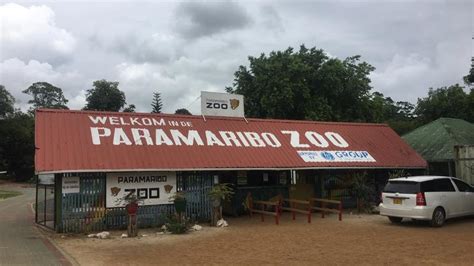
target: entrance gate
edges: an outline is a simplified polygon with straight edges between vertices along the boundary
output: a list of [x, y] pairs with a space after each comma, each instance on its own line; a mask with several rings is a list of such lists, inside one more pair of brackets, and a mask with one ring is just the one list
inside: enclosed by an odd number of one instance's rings
[[36, 190], [35, 215], [35, 222], [39, 224], [54, 230], [55, 228], [55, 190], [54, 175], [40, 175], [38, 178]]

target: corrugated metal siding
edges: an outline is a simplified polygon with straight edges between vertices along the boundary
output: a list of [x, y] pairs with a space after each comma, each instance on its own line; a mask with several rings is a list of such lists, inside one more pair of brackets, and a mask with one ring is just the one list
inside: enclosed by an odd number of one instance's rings
[[[212, 117], [186, 116], [155, 114], [95, 112], [51, 110], [38, 110], [36, 114], [36, 152], [35, 165], [38, 172], [98, 171], [120, 171], [132, 169], [151, 170], [240, 168], [244, 169], [261, 168], [281, 168], [356, 167], [369, 168], [373, 167], [386, 168], [426, 168], [426, 162], [391, 129], [387, 125], [373, 124], [339, 123], [251, 119], [246, 123], [243, 119], [233, 118]], [[204, 133], [207, 129], [217, 134], [218, 131], [263, 132], [273, 133], [280, 141], [282, 146], [278, 148], [268, 147], [261, 148], [253, 147], [186, 146], [148, 145], [124, 145], [114, 146], [111, 138], [103, 139], [103, 145], [92, 145], [90, 128], [94, 124], [89, 120], [89, 116], [112, 116], [127, 119], [131, 117], [163, 119], [167, 121], [191, 122], [193, 127], [159, 126], [134, 126], [141, 128], [146, 128], [153, 132], [157, 128], [163, 128], [166, 132], [171, 129], [179, 129], [185, 135], [189, 129], [197, 130], [205, 140]], [[281, 133], [282, 129], [297, 131], [303, 136], [306, 131], [327, 132], [338, 132], [349, 144], [349, 148], [339, 148], [332, 145], [326, 148], [311, 147], [302, 149], [291, 147], [289, 136]], [[295, 152], [298, 150], [359, 150], [367, 151], [375, 158], [377, 162], [341, 162], [307, 163]], [[130, 133], [132, 126], [112, 126], [108, 124], [109, 128], [121, 127]]]
[[463, 180], [472, 185], [474, 185], [474, 145], [465, 145], [461, 146], [454, 146], [455, 154], [456, 177]]

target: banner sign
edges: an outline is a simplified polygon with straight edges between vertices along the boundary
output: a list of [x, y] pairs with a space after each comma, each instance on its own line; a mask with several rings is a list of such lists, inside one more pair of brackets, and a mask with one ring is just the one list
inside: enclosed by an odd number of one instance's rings
[[133, 193], [141, 200], [140, 205], [148, 205], [171, 204], [173, 203], [168, 199], [176, 193], [176, 172], [130, 172], [128, 173], [107, 173], [106, 188], [106, 208], [123, 207], [128, 203], [123, 200], [126, 195]]
[[377, 162], [367, 151], [326, 151], [297, 151], [300, 157], [306, 162]]
[[39, 184], [48, 185], [53, 185], [55, 182], [54, 178], [54, 174], [39, 174], [38, 177], [38, 182]]
[[223, 93], [209, 92], [201, 91], [201, 114], [205, 116], [217, 116], [240, 117], [244, 117], [244, 99], [243, 95]]
[[78, 176], [72, 176], [70, 177], [63, 177], [62, 180], [62, 194], [66, 194], [79, 193], [80, 191], [80, 177]]

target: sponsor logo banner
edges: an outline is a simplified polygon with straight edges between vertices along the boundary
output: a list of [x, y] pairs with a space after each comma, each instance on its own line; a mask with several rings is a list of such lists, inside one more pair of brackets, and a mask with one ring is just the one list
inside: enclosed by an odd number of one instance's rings
[[201, 94], [201, 115], [218, 116], [244, 117], [244, 100], [243, 95], [232, 94], [211, 92], [206, 92], [204, 90]]
[[367, 151], [326, 151], [297, 151], [298, 155], [306, 162], [377, 162]]
[[122, 200], [127, 194], [134, 193], [142, 201], [139, 205], [148, 205], [171, 204], [173, 203], [168, 200], [176, 191], [176, 172], [132, 172], [128, 173], [108, 173], [106, 183], [106, 208], [123, 207], [127, 204]]

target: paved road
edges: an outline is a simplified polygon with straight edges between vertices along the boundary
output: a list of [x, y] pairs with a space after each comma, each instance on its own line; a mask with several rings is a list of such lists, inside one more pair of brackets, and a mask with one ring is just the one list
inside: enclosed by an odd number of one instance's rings
[[10, 184], [6, 185], [0, 185], [0, 189], [21, 191], [23, 195], [3, 200], [0, 201], [0, 265], [71, 265], [52, 244], [49, 240], [42, 235], [39, 230], [34, 224], [34, 215], [31, 209], [31, 204], [35, 199], [35, 188], [28, 188], [22, 187], [16, 184]]

